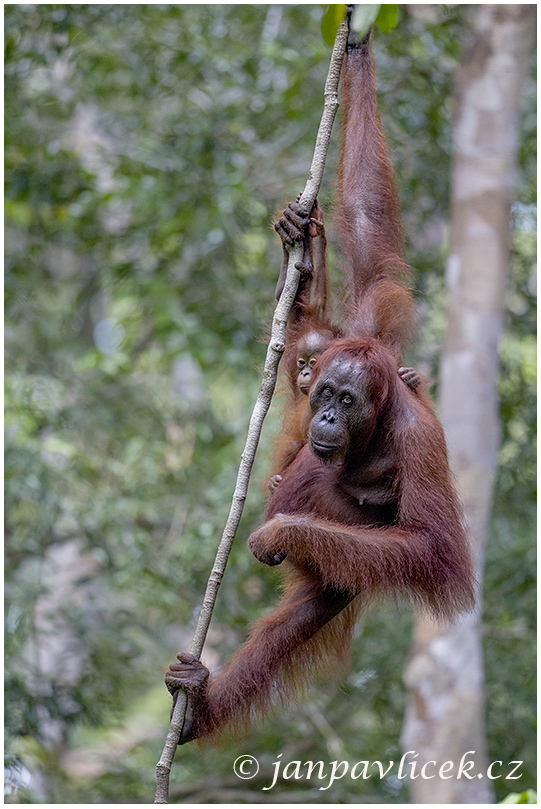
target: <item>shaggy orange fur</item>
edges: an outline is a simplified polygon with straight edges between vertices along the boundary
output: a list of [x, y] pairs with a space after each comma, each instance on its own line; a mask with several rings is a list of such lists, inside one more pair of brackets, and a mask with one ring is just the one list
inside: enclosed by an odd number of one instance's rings
[[[349, 47], [343, 81], [343, 129], [337, 205], [337, 224], [351, 299], [343, 332], [334, 332], [312, 371], [310, 439], [307, 444], [306, 396], [297, 395], [276, 450], [283, 475], [270, 496], [264, 524], [248, 539], [252, 552], [263, 564], [284, 564], [286, 589], [277, 608], [256, 623], [250, 636], [218, 676], [209, 682], [207, 670], [189, 655], [181, 654], [165, 676], [173, 694], [180, 686], [188, 691], [190, 708], [181, 741], [204, 737], [215, 739], [223, 728], [244, 726], [255, 714], [264, 714], [303, 689], [317, 669], [335, 670], [346, 659], [357, 614], [371, 599], [406, 597], [445, 620], [472, 606], [474, 595], [471, 559], [457, 499], [451, 482], [443, 433], [424, 391], [413, 391], [398, 377], [398, 363], [413, 321], [413, 299], [407, 287], [409, 271], [403, 257], [403, 237], [398, 198], [378, 116], [369, 42]], [[303, 318], [301, 309], [290, 333], [294, 347], [300, 330], [317, 325], [315, 320]], [[286, 367], [295, 379], [286, 355]]]

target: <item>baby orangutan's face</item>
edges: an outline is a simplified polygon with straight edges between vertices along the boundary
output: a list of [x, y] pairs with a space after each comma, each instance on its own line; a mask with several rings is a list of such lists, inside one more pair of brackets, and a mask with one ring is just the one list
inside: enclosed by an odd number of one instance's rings
[[301, 393], [308, 395], [311, 382], [312, 373], [312, 369], [319, 356], [329, 347], [332, 337], [330, 334], [313, 331], [307, 334], [300, 340], [298, 345], [297, 362], [298, 373], [297, 382], [298, 387]]

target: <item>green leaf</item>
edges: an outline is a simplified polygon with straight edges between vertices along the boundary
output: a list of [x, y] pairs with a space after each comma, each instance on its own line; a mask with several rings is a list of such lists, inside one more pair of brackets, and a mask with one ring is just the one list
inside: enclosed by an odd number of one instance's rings
[[381, 4], [379, 12], [375, 20], [375, 24], [380, 29], [382, 33], [387, 33], [392, 29], [396, 27], [398, 23], [398, 4]]
[[358, 40], [361, 40], [366, 34], [374, 22], [375, 22], [382, 7], [378, 4], [359, 4], [361, 5], [356, 5], [353, 11], [351, 21], [351, 27], [356, 32]]
[[346, 14], [346, 4], [333, 4], [328, 6], [323, 16], [321, 24], [322, 37], [325, 43], [332, 47], [335, 41], [337, 31]]
[[510, 793], [505, 799], [500, 802], [500, 804], [526, 804], [537, 803], [537, 793], [533, 790], [530, 789], [521, 793]]

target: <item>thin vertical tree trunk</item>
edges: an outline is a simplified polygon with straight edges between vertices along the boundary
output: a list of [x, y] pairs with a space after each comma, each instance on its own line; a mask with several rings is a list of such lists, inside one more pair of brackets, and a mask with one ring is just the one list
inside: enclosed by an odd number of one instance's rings
[[[499, 431], [497, 403], [498, 343], [502, 330], [510, 232], [510, 209], [514, 193], [521, 90], [526, 73], [535, 29], [536, 5], [487, 4], [474, 7], [474, 41], [457, 73], [452, 182], [450, 255], [447, 270], [448, 304], [448, 328], [442, 360], [439, 395], [440, 415], [447, 437], [451, 465], [457, 481], [474, 550], [478, 580], [482, 582], [483, 552], [495, 477]], [[408, 704], [402, 736], [403, 752], [411, 751], [409, 759], [417, 762], [416, 778], [410, 782], [411, 803], [493, 803], [492, 783], [486, 774], [487, 763], [484, 724], [484, 676], [480, 637], [481, 595], [477, 610], [447, 628], [438, 627], [425, 617], [416, 616], [411, 657], [404, 676], [408, 691]], [[476, 762], [470, 771], [459, 773], [460, 760]], [[455, 764], [440, 778], [439, 767], [449, 760]], [[424, 763], [426, 777], [420, 776]]]

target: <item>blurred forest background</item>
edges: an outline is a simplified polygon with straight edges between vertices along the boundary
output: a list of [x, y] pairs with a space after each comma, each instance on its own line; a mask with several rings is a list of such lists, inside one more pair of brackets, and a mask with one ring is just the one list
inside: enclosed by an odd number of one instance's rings
[[[33, 5], [5, 5], [6, 257], [6, 693], [8, 802], [150, 803], [171, 705], [161, 673], [179, 648], [189, 648], [194, 622], [228, 510], [251, 411], [257, 393], [282, 250], [269, 225], [273, 212], [303, 189], [322, 108], [322, 92], [330, 53], [320, 35], [321, 5]], [[483, 625], [489, 760], [523, 761], [521, 781], [494, 781], [497, 799], [534, 785], [535, 353], [535, 68], [524, 88], [509, 289], [499, 377], [501, 436], [496, 494], [487, 547]], [[469, 39], [471, 6], [401, 6], [400, 27], [375, 41], [379, 102], [399, 181], [420, 304], [421, 329], [411, 361], [436, 380], [445, 323], [445, 268], [448, 227], [453, 75]], [[171, 801], [192, 803], [262, 802], [278, 752], [285, 760], [399, 760], [405, 693], [402, 676], [410, 641], [410, 612], [389, 607], [367, 613], [354, 644], [352, 674], [342, 686], [316, 689], [313, 699], [254, 729], [248, 738], [202, 754], [191, 746], [178, 753], [172, 776]], [[214, 667], [227, 658], [245, 635], [246, 625], [275, 601], [276, 575], [254, 562], [243, 541], [262, 517], [271, 441], [280, 423], [279, 402], [266, 422], [241, 526], [218, 598], [205, 660]], [[281, 782], [272, 791], [271, 802], [407, 802], [407, 785], [391, 778], [337, 782], [323, 793], [301, 781]], [[232, 774], [233, 760], [245, 751], [257, 755], [262, 769], [256, 781], [241, 781]], [[328, 210], [332, 197], [339, 139], [333, 136], [320, 203]]]

